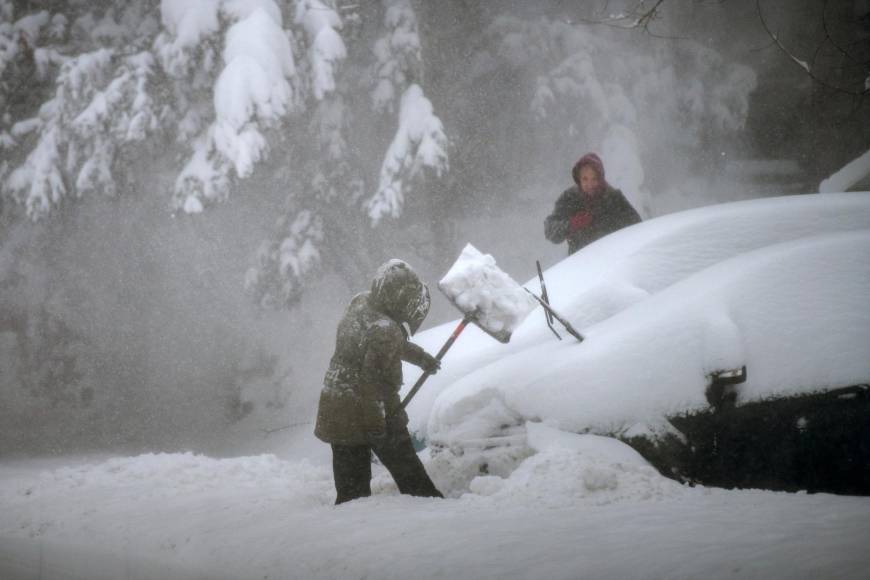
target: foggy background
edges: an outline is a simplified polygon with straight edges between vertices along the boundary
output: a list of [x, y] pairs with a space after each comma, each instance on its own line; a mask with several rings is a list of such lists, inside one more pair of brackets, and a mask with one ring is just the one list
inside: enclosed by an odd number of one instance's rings
[[[622, 189], [646, 218], [698, 206], [756, 197], [817, 191], [820, 181], [869, 149], [870, 107], [867, 103], [869, 2], [858, 0], [818, 1], [761, 2], [767, 24], [796, 56], [813, 64], [812, 74], [797, 64], [766, 32], [753, 1], [665, 1], [647, 24], [613, 17], [652, 8], [632, 2], [410, 2], [419, 30], [421, 60], [414, 72], [450, 140], [448, 172], [419, 176], [409, 187], [401, 217], [372, 225], [360, 205], [376, 186], [384, 155], [396, 129], [396, 116], [372, 114], [369, 98], [373, 41], [382, 33], [386, 3], [336, 3], [348, 54], [337, 90], [343, 95], [347, 170], [324, 173], [337, 198], [307, 202], [318, 169], [336, 162], [319, 157], [309, 122], [316, 103], [271, 131], [271, 151], [247, 178], [233, 180], [227, 198], [194, 215], [172, 208], [169, 199], [182, 164], [184, 145], [159, 132], [118, 154], [111, 167], [118, 186], [113, 193], [70, 194], [38, 221], [26, 216], [21, 201], [4, 189], [0, 219], [0, 453], [6, 456], [91, 451], [192, 450], [228, 454], [246, 445], [256, 448], [273, 428], [312, 429], [322, 376], [332, 352], [336, 325], [351, 295], [366, 289], [376, 266], [392, 256], [410, 262], [432, 289], [467, 242], [492, 255], [520, 283], [534, 276], [536, 258], [547, 268], [568, 253], [543, 239], [543, 220], [570, 179], [571, 165], [586, 151], [601, 153], [609, 181]], [[278, 308], [263, 308], [264, 298], [245, 291], [245, 279], [267, 240], [274, 238], [284, 216], [313, 206], [324, 221], [320, 266], [306, 274], [301, 291]], [[104, 37], [68, 35], [61, 40], [67, 54], [137, 42], [147, 47], [160, 25], [160, 3], [136, 3], [152, 20], [125, 19], [125, 2], [2, 2], [0, 8], [5, 26], [37, 11], [114, 20], [118, 29]], [[31, 71], [21, 56], [3, 61], [3, 131], [32, 116], [53, 93], [57, 73]], [[445, 298], [433, 290], [433, 307], [423, 329], [458, 318]], [[3, 177], [22, 162], [33, 135], [3, 150]], [[293, 28], [293, 3], [280, 4], [285, 28]], [[167, 92], [158, 73], [150, 79], [154, 93]]]

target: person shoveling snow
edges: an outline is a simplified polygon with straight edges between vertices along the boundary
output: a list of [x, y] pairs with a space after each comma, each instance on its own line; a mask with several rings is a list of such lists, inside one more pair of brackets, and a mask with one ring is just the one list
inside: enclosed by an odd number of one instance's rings
[[[375, 454], [394, 478], [401, 493], [426, 497], [444, 497], [431, 480], [415, 452], [407, 426], [408, 418], [404, 408], [428, 376], [438, 371], [442, 358], [467, 323], [473, 322], [502, 342], [509, 341], [511, 333], [537, 305], [510, 277], [497, 268], [494, 260], [468, 244], [457, 262], [439, 284], [439, 288], [466, 316], [435, 358], [410, 341], [402, 325], [406, 323], [412, 336], [429, 312], [430, 299], [427, 287], [407, 263], [396, 259], [388, 261], [379, 268], [370, 291], [359, 294], [353, 298], [338, 327], [335, 352], [325, 377], [319, 404], [315, 435], [332, 446], [334, 479], [337, 493], [336, 504], [371, 495], [371, 453]], [[399, 400], [403, 360], [420, 367], [425, 372], [403, 402]]]
[[444, 497], [430, 479], [414, 449], [407, 427], [408, 417], [401, 405], [398, 393], [402, 383], [402, 360], [417, 365], [429, 374], [437, 372], [441, 362], [410, 341], [402, 325], [407, 324], [412, 335], [419, 328], [428, 313], [430, 305], [429, 291], [409, 265], [402, 260], [390, 260], [379, 268], [369, 291], [356, 295], [351, 301], [338, 327], [335, 351], [324, 379], [324, 386], [320, 396], [315, 435], [332, 447], [334, 481], [337, 493], [336, 504], [371, 495], [371, 452], [375, 454], [392, 475], [403, 494], [427, 497]]

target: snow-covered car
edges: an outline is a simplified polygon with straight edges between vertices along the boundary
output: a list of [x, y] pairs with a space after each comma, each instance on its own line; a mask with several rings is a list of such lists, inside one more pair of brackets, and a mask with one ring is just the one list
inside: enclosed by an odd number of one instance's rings
[[[700, 208], [656, 218], [607, 236], [543, 272], [551, 305], [586, 337], [581, 343], [562, 331], [560, 341], [551, 330], [540, 307], [515, 329], [509, 344], [501, 344], [474, 327], [466, 332], [444, 358], [442, 371], [427, 382], [408, 408], [412, 430], [429, 444], [432, 461], [451, 461], [454, 477], [468, 481], [482, 473], [506, 476], [530, 452], [526, 435], [529, 421], [565, 431], [615, 437], [632, 445], [665, 474], [713, 484], [822, 489], [870, 493], [870, 248], [870, 193], [849, 193], [768, 198]], [[422, 332], [415, 340], [430, 351], [436, 351], [453, 330], [454, 322]], [[539, 294], [537, 275], [523, 286]], [[417, 376], [409, 366], [405, 373], [410, 385]]]

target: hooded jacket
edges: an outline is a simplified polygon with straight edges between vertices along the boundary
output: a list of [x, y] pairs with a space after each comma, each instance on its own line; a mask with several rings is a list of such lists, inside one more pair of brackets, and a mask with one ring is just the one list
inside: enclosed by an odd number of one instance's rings
[[[545, 219], [545, 237], [550, 241], [558, 244], [567, 240], [569, 255], [592, 242], [608, 234], [641, 221], [639, 214], [625, 198], [621, 191], [606, 185], [602, 191], [592, 195], [583, 194], [576, 185], [564, 191], [556, 201], [553, 212]], [[589, 224], [572, 230], [571, 218], [576, 215], [585, 212], [589, 213]]]
[[388, 282], [384, 283], [376, 278], [372, 291], [359, 294], [353, 298], [338, 326], [335, 351], [325, 376], [319, 404], [315, 435], [324, 442], [339, 445], [365, 445], [371, 443], [373, 437], [381, 437], [389, 428], [406, 427], [408, 420], [407, 415], [400, 405], [399, 391], [403, 382], [402, 360], [420, 366], [425, 355], [422, 348], [408, 341], [408, 337], [396, 313], [403, 311], [395, 306], [404, 294]]
[[[587, 153], [580, 158], [572, 168], [571, 175], [576, 185], [564, 191], [556, 202], [553, 212], [545, 220], [545, 237], [550, 241], [557, 244], [567, 240], [569, 256], [586, 245], [610, 233], [641, 221], [641, 217], [626, 199], [620, 190], [614, 188], [607, 182], [603, 162], [596, 153]], [[592, 168], [599, 178], [599, 190], [588, 195], [580, 190], [581, 172], [584, 167]]]

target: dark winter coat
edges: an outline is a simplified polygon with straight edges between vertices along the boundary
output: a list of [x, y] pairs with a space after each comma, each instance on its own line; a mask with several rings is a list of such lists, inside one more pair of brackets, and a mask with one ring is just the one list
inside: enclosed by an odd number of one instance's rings
[[[556, 202], [553, 212], [545, 220], [545, 237], [550, 241], [558, 244], [567, 240], [569, 255], [592, 242], [610, 233], [641, 221], [639, 214], [626, 199], [620, 190], [608, 187], [600, 193], [590, 196], [582, 193], [576, 185], [563, 192]], [[571, 220], [574, 215], [587, 211], [590, 215], [589, 223], [576, 229], [572, 229]]]
[[324, 442], [339, 445], [366, 445], [372, 443], [372, 438], [385, 434], [387, 420], [394, 426], [406, 427], [408, 420], [407, 414], [400, 407], [399, 390], [402, 384], [402, 359], [420, 367], [425, 354], [420, 347], [408, 341], [404, 328], [386, 313], [368, 291], [353, 298], [338, 327], [335, 351], [324, 379], [319, 405], [315, 435]]

